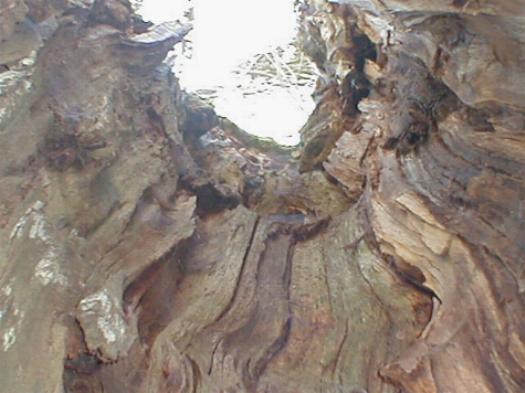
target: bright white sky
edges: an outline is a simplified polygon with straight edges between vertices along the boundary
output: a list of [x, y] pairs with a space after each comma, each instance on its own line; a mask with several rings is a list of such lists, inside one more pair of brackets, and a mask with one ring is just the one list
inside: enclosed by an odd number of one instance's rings
[[193, 52], [191, 60], [184, 64], [180, 77], [183, 87], [188, 90], [209, 89], [219, 86], [224, 89], [214, 102], [217, 112], [228, 117], [245, 130], [261, 136], [270, 136], [280, 143], [287, 144], [294, 144], [299, 142], [297, 132], [305, 122], [308, 115], [313, 109], [313, 103], [305, 109], [305, 103], [294, 99], [289, 92], [273, 90], [271, 97], [243, 96], [237, 87], [239, 81], [232, 77], [232, 71], [241, 63], [260, 53], [264, 53], [278, 46], [285, 46], [293, 40], [297, 23], [292, 0], [144, 0], [139, 11], [145, 19], [157, 23], [182, 19], [184, 10], [191, 4], [194, 9], [194, 27], [191, 37]]

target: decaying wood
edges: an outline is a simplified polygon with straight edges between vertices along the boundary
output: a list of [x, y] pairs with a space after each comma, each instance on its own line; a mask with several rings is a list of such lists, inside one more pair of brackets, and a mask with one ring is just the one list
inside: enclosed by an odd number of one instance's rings
[[300, 157], [293, 158], [287, 149], [247, 135], [200, 100], [182, 91], [163, 59], [189, 28], [166, 25], [145, 30], [126, 0], [66, 1], [6, 0], [0, 3], [0, 361], [0, 392], [299, 392], [516, 393], [525, 391], [525, 205], [525, 70], [525, 4], [520, 0], [481, 1], [311, 0], [300, 4], [302, 44], [322, 73], [315, 96], [317, 107], [302, 130]]

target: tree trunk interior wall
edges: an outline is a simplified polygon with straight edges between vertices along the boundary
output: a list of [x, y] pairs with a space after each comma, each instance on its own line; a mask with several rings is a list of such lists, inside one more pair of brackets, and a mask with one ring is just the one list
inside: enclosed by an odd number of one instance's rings
[[321, 73], [314, 95], [316, 108], [301, 131], [303, 143], [294, 151], [247, 134], [194, 96], [182, 91], [164, 58], [189, 30], [169, 25], [149, 26], [134, 15], [128, 0], [0, 0], [0, 392], [70, 393], [191, 392], [502, 393], [525, 392], [525, 3], [521, 0], [312, 0], [298, 2], [303, 51], [315, 61]]

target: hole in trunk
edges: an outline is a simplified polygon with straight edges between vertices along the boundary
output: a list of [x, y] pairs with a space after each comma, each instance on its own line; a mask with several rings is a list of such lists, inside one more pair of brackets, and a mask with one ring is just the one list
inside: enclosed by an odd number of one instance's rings
[[300, 140], [299, 131], [315, 107], [311, 97], [318, 74], [315, 66], [299, 48], [296, 37], [297, 23], [293, 0], [269, 0], [252, 2], [244, 0], [135, 0], [135, 7], [144, 19], [157, 24], [168, 21], [178, 20], [182, 23], [191, 23], [193, 28], [184, 44], [176, 47], [171, 58], [175, 73], [179, 78], [183, 88], [198, 95], [213, 104], [218, 114], [229, 118], [241, 128], [257, 136], [271, 138], [283, 145], [296, 145]]

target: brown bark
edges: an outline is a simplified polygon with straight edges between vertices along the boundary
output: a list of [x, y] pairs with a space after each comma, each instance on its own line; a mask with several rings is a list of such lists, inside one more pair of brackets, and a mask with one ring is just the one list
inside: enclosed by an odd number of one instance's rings
[[300, 156], [293, 158], [289, 150], [247, 135], [196, 98], [183, 92], [162, 59], [188, 31], [160, 25], [146, 32], [125, 0], [68, 1], [4, 0], [0, 5], [0, 316], [0, 392], [7, 392], [406, 392], [522, 392], [525, 388], [525, 298], [523, 201], [525, 197], [524, 36], [525, 5], [519, 0], [491, 1], [311, 1], [301, 6], [302, 44], [322, 72], [315, 96], [318, 106], [304, 127]]

